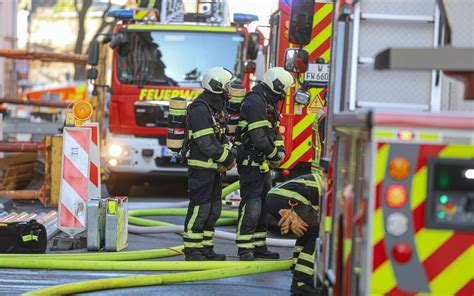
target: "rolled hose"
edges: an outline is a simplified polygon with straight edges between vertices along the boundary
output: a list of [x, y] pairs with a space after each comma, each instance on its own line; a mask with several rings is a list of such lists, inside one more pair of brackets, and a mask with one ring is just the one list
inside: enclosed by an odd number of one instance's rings
[[289, 269], [292, 263], [291, 260], [282, 261], [260, 262], [260, 264], [245, 264], [240, 267], [232, 267], [215, 269], [211, 270], [169, 274], [151, 275], [130, 277], [112, 278], [73, 283], [65, 284], [37, 290], [23, 294], [24, 295], [55, 295], [74, 294], [101, 290], [132, 287], [136, 287], [158, 285], [198, 281], [210, 280], [229, 277], [255, 274], [269, 272], [280, 271]]
[[[129, 225], [127, 230], [131, 233], [138, 234], [150, 234], [173, 233], [180, 233], [184, 231], [184, 226], [165, 226], [145, 227], [141, 227], [137, 226]], [[279, 247], [294, 247], [296, 241], [292, 239], [279, 239], [267, 238], [266, 242], [268, 246]], [[214, 237], [223, 239], [228, 240], [235, 241], [236, 237], [236, 234], [223, 231], [215, 230]]]

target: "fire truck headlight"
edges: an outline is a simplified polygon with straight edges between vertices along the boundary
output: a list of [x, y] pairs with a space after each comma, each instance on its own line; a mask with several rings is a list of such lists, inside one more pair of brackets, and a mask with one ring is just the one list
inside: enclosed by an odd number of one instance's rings
[[408, 218], [404, 215], [400, 213], [392, 213], [387, 217], [386, 222], [386, 228], [388, 233], [394, 236], [400, 236], [404, 234], [408, 229]]
[[124, 147], [121, 146], [116, 144], [113, 144], [109, 146], [108, 151], [109, 155], [115, 157], [121, 156], [122, 155], [124, 151]]
[[109, 162], [110, 165], [113, 166], [117, 166], [118, 164], [118, 160], [116, 159], [110, 159]]

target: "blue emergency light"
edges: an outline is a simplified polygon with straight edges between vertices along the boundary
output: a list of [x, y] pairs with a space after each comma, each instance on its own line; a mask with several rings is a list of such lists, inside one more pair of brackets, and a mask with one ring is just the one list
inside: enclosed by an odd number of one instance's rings
[[259, 19], [257, 15], [240, 13], [234, 13], [233, 20], [234, 18], [234, 23], [241, 24], [249, 24], [254, 21], [258, 21]]
[[113, 17], [117, 20], [124, 20], [122, 21], [132, 20], [133, 18], [133, 10], [125, 9], [119, 9], [117, 10], [110, 10], [107, 14], [106, 16], [109, 17]]

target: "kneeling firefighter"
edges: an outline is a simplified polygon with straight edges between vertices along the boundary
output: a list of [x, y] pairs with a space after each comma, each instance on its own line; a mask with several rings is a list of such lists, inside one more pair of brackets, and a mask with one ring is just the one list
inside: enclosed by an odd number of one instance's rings
[[280, 254], [268, 251], [266, 244], [266, 230], [264, 219], [266, 194], [271, 187], [271, 178], [270, 169], [278, 166], [285, 157], [285, 151], [281, 135], [278, 130], [280, 114], [278, 108], [278, 104], [285, 99], [287, 89], [295, 83], [291, 74], [280, 67], [274, 67], [264, 73], [262, 83], [254, 87], [244, 98], [241, 109], [239, 122], [234, 143], [237, 147], [237, 162], [240, 179], [241, 202], [239, 208], [239, 213], [236, 242], [240, 260], [250, 261], [256, 258], [271, 259], [278, 259]]
[[325, 173], [327, 169], [327, 162], [323, 162], [320, 168], [313, 167], [311, 174], [303, 175], [283, 183], [271, 189], [268, 194], [266, 207], [267, 213], [266, 220], [268, 228], [272, 230], [279, 230], [282, 235], [292, 234], [298, 237], [294, 249], [292, 270], [294, 274], [291, 289], [292, 295], [318, 295], [314, 285], [315, 245], [319, 232], [319, 199], [322, 194], [326, 190]]
[[188, 161], [188, 187], [190, 202], [185, 220], [183, 237], [184, 241], [184, 251], [187, 261], [216, 260], [226, 260], [225, 255], [214, 253], [213, 246], [214, 226], [220, 215], [222, 207], [221, 196], [222, 187], [221, 178], [221, 173], [231, 169], [235, 166], [235, 159], [230, 150], [225, 133], [225, 117], [223, 109], [224, 101], [227, 97], [227, 88], [233, 77], [230, 71], [222, 67], [215, 67], [207, 70], [203, 76], [202, 85], [204, 92], [189, 105], [187, 113], [186, 124], [189, 152]]

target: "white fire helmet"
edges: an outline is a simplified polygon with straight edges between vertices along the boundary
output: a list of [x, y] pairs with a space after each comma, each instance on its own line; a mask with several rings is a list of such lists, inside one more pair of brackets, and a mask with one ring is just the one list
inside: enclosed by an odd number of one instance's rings
[[202, 87], [207, 90], [213, 93], [218, 94], [226, 93], [228, 86], [234, 77], [232, 72], [227, 69], [223, 67], [214, 67], [208, 69], [204, 72], [203, 79], [201, 83]]
[[262, 81], [265, 85], [271, 89], [273, 93], [280, 94], [285, 94], [288, 88], [294, 86], [294, 79], [292, 75], [282, 67], [274, 67], [269, 69], [264, 73]]

